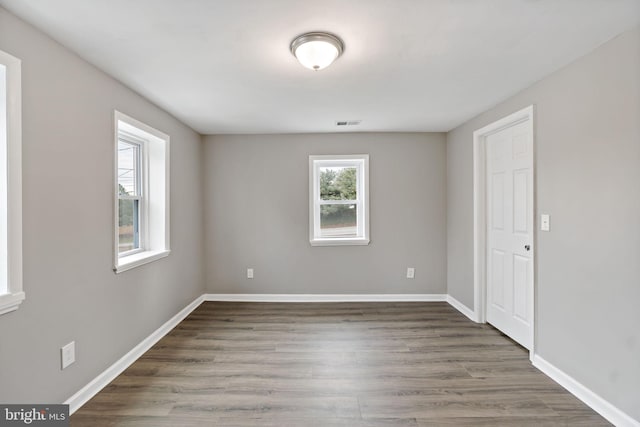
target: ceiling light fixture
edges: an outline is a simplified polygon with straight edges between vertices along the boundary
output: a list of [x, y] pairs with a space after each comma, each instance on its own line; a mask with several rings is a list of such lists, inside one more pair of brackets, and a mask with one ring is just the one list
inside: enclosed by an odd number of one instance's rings
[[344, 52], [344, 43], [340, 38], [333, 34], [322, 32], [310, 32], [301, 35], [295, 38], [290, 45], [290, 49], [292, 53], [304, 67], [317, 71], [326, 68], [338, 58]]

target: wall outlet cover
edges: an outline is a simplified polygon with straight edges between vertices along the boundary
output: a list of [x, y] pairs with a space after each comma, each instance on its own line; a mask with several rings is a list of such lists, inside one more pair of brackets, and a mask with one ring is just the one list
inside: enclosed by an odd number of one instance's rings
[[415, 268], [411, 267], [408, 267], [407, 270], [407, 276], [405, 276], [409, 279], [411, 279], [415, 278]]
[[550, 231], [550, 215], [548, 214], [541, 214], [541, 222], [540, 227], [541, 231]]
[[61, 348], [61, 366], [63, 370], [75, 362], [75, 340], [66, 345]]

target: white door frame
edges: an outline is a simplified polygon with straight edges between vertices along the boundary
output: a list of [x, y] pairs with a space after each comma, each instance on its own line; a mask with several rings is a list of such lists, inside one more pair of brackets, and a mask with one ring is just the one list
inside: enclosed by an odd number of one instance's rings
[[533, 344], [529, 355], [533, 357], [536, 340], [536, 309], [536, 255], [536, 211], [535, 202], [536, 198], [534, 112], [534, 105], [529, 106], [475, 131], [473, 135], [474, 181], [473, 193], [474, 203], [474, 306], [475, 322], [486, 323], [486, 294], [487, 290], [486, 275], [486, 250], [487, 238], [486, 225], [487, 221], [486, 200], [487, 195], [486, 174], [486, 140], [487, 136], [509, 127], [528, 120], [532, 137], [533, 165], [532, 173], [533, 187], [533, 246], [531, 256], [532, 255], [534, 296], [533, 301]]

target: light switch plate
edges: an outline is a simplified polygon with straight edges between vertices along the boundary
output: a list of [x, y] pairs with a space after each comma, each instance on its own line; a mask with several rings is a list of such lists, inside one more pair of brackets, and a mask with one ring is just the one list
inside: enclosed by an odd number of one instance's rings
[[548, 214], [541, 214], [541, 223], [540, 227], [541, 231], [550, 231], [550, 215]]
[[247, 278], [249, 279], [253, 279], [254, 277], [254, 272], [253, 268], [248, 268], [247, 271]]

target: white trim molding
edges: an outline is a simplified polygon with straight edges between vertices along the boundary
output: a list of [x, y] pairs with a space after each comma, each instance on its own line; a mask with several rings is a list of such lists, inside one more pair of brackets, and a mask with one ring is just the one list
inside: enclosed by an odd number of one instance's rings
[[168, 256], [170, 254], [171, 250], [161, 250], [159, 251], [147, 251], [141, 252], [122, 258], [118, 267], [114, 270], [117, 274], [131, 269], [154, 261]]
[[[260, 294], [202, 294], [147, 337], [127, 353], [63, 403], [69, 405], [71, 414], [75, 413], [81, 407], [130, 366], [162, 338], [166, 335], [198, 307], [203, 301], [236, 302], [446, 302], [470, 319], [477, 322], [474, 312], [450, 295], [443, 294]], [[534, 354], [531, 359], [533, 365], [612, 423], [620, 427], [640, 427], [640, 423], [593, 392], [539, 356]]]
[[[357, 245], [368, 245], [370, 241], [369, 210], [369, 154], [360, 154], [356, 155], [309, 155], [309, 241], [312, 246], [334, 246]], [[320, 192], [321, 170], [323, 168], [347, 168], [356, 170], [356, 200], [322, 200]], [[335, 204], [356, 206], [356, 235], [344, 237], [323, 235], [321, 228], [321, 205], [335, 205]]]
[[533, 365], [543, 373], [549, 377], [606, 419], [617, 427], [640, 427], [640, 421], [636, 420], [595, 393], [573, 378], [538, 355], [534, 354], [531, 360]]
[[454, 308], [471, 320], [477, 323], [480, 323], [477, 317], [475, 312], [459, 301], [450, 295], [446, 295], [446, 302], [450, 304]]
[[0, 100], [0, 114], [6, 118], [0, 124], [0, 192], [3, 199], [0, 210], [0, 269], [0, 315], [16, 310], [25, 299], [25, 293], [23, 289], [22, 204], [22, 101], [21, 60], [5, 52], [0, 50], [0, 64], [2, 68], [0, 84], [3, 88]]
[[203, 296], [205, 301], [218, 301], [222, 302], [226, 301], [245, 302], [447, 302], [447, 294], [206, 294]]
[[130, 366], [198, 307], [203, 301], [270, 302], [387, 302], [447, 302], [447, 294], [380, 294], [358, 295], [353, 294], [345, 295], [313, 294], [203, 294], [197, 298], [147, 337], [127, 353], [63, 403], [69, 405], [70, 415], [74, 413]]
[[[486, 323], [486, 261], [487, 257], [486, 253], [487, 235], [486, 229], [487, 215], [486, 199], [487, 195], [486, 172], [486, 138], [490, 135], [517, 124], [528, 121], [533, 143], [532, 147], [535, 147], [534, 116], [534, 105], [524, 108], [474, 131], [473, 136], [473, 213], [474, 235], [473, 239], [474, 255], [474, 304], [475, 322]], [[532, 338], [530, 354], [534, 354], [535, 346], [535, 335], [536, 329], [535, 308], [536, 298], [535, 294], [536, 282], [536, 251], [535, 212], [536, 208], [535, 183], [535, 148], [533, 148], [534, 160], [532, 166], [532, 178], [534, 183], [533, 194], [533, 204], [531, 208], [533, 212], [533, 251], [531, 255], [533, 260], [533, 295], [531, 299], [533, 303], [532, 322]]]
[[[119, 273], [168, 256], [170, 251], [170, 136], [116, 110], [114, 114], [114, 257], [114, 272]], [[136, 197], [140, 199], [139, 212], [139, 247], [131, 251], [119, 253], [119, 204], [122, 197], [119, 193], [119, 172], [118, 149], [120, 141], [129, 139], [139, 141], [140, 153], [141, 158], [138, 165], [139, 181]]]
[[131, 365], [162, 338], [167, 334], [183, 320], [204, 301], [203, 296], [200, 296], [193, 301], [142, 341], [108, 368], [72, 396], [67, 399], [64, 403], [69, 405], [69, 409], [70, 415], [74, 413], [87, 402]]

